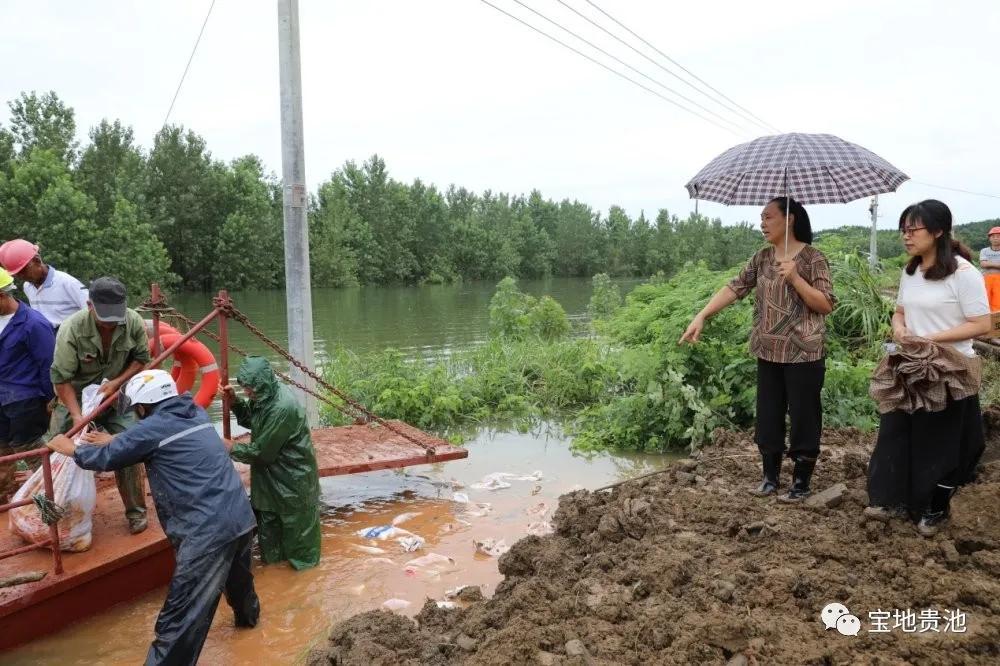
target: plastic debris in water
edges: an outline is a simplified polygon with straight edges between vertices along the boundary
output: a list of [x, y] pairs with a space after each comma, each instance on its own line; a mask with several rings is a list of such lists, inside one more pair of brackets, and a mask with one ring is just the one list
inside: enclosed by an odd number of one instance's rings
[[355, 544], [351, 544], [351, 547], [361, 552], [372, 555], [378, 555], [386, 553], [384, 549], [372, 546], [368, 546]]
[[455, 565], [455, 559], [435, 553], [430, 553], [426, 555], [406, 562], [404, 566], [411, 567], [420, 567], [424, 568], [433, 567], [449, 567]]
[[407, 512], [396, 516], [391, 523], [392, 526], [397, 526], [414, 518], [422, 514], [419, 512]]
[[539, 521], [537, 522], [533, 522], [528, 525], [527, 532], [529, 535], [540, 536], [545, 536], [553, 533], [555, 528], [547, 521]]
[[438, 608], [445, 609], [456, 609], [458, 605], [454, 602], [450, 601], [437, 601], [436, 604]]
[[357, 531], [356, 534], [362, 538], [384, 540], [393, 539], [398, 537], [413, 536], [412, 533], [404, 529], [390, 525], [385, 525], [367, 528]]
[[543, 472], [540, 470], [535, 470], [532, 474], [524, 476], [516, 477], [515, 476], [514, 480], [519, 481], [541, 481], [543, 478]]
[[422, 548], [425, 542], [423, 538], [413, 535], [414, 536], [409, 536], [397, 538], [397, 541], [405, 552], [411, 552], [416, 550]]
[[503, 472], [498, 472], [486, 475], [479, 483], [472, 484], [470, 488], [482, 490], [489, 490], [494, 491], [511, 487], [511, 484], [506, 480], [516, 478], [516, 475]]
[[466, 504], [470, 502], [469, 496], [464, 493], [455, 492], [452, 498], [454, 502], [461, 503], [466, 503]]
[[492, 511], [492, 505], [489, 503], [470, 503], [465, 512], [465, 515], [475, 517], [484, 517]]
[[382, 606], [388, 610], [395, 612], [405, 609], [411, 606], [411, 602], [402, 599], [392, 598], [383, 602]]
[[477, 552], [493, 557], [498, 557], [507, 552], [510, 548], [502, 538], [498, 540], [491, 538], [473, 541]]

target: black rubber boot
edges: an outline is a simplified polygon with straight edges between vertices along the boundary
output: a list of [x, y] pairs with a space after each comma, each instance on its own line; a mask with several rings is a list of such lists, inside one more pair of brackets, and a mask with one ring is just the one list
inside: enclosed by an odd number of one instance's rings
[[793, 470], [793, 481], [788, 493], [779, 497], [780, 501], [793, 503], [802, 501], [811, 495], [810, 483], [812, 474], [816, 463], [815, 459], [809, 459], [800, 457], [795, 459], [795, 464]]
[[935, 536], [949, 517], [950, 509], [950, 500], [955, 491], [954, 487], [939, 484], [935, 489], [930, 504], [923, 514], [917, 526], [918, 533], [922, 536], [929, 538]]
[[782, 459], [782, 453], [761, 453], [763, 474], [763, 479], [759, 487], [750, 491], [753, 495], [761, 497], [772, 495], [776, 493], [779, 483], [779, 478]]

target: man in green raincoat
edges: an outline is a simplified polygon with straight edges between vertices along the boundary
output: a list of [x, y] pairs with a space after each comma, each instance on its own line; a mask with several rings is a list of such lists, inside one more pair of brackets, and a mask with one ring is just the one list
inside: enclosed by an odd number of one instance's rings
[[230, 452], [232, 459], [251, 465], [251, 502], [258, 522], [258, 539], [263, 561], [269, 563], [287, 560], [297, 571], [318, 565], [320, 554], [320, 531], [318, 470], [305, 410], [288, 387], [279, 383], [268, 360], [260, 357], [247, 357], [238, 369], [237, 382], [244, 390], [247, 399], [236, 398], [232, 386], [222, 387], [232, 397], [232, 409], [240, 425], [251, 430], [251, 442], [234, 444]]

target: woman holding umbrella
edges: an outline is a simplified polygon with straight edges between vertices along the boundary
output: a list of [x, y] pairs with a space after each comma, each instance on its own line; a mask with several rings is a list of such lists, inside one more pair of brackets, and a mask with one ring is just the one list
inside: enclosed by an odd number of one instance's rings
[[768, 202], [761, 214], [761, 229], [769, 245], [755, 254], [740, 273], [714, 295], [688, 326], [679, 342], [697, 343], [707, 319], [756, 289], [753, 324], [750, 336], [750, 351], [757, 358], [756, 441], [762, 457], [763, 481], [753, 493], [759, 497], [777, 493], [782, 458], [785, 453], [785, 431], [786, 413], [790, 418], [789, 457], [795, 461], [792, 485], [781, 501], [797, 502], [810, 495], [810, 481], [819, 452], [822, 426], [821, 392], [825, 374], [825, 318], [833, 309], [834, 299], [828, 262], [820, 251], [811, 246], [812, 232], [808, 214], [800, 203], [788, 197], [777, 197]]
[[[949, 515], [950, 499], [958, 486], [971, 481], [984, 447], [984, 434], [978, 393], [956, 400], [949, 396], [943, 410], [889, 411], [881, 415], [877, 444], [869, 464], [869, 505], [864, 516], [883, 521], [896, 516], [919, 516], [918, 532], [925, 537], [933, 536]], [[971, 340], [990, 331], [990, 312], [985, 285], [979, 272], [970, 262], [970, 250], [951, 237], [952, 215], [946, 204], [936, 200], [926, 200], [905, 209], [899, 218], [899, 229], [910, 260], [901, 276], [892, 326], [894, 338], [899, 341], [916, 336], [941, 345], [950, 345], [966, 357], [976, 357]]]

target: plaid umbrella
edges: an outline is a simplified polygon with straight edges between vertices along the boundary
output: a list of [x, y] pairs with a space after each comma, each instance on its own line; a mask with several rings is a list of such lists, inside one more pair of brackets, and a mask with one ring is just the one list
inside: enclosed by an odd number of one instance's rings
[[763, 205], [776, 196], [789, 196], [804, 204], [845, 203], [876, 194], [892, 192], [909, 177], [886, 161], [868, 150], [829, 134], [790, 133], [763, 137], [731, 148], [706, 165], [686, 186], [691, 198], [713, 201], [729, 205]]

